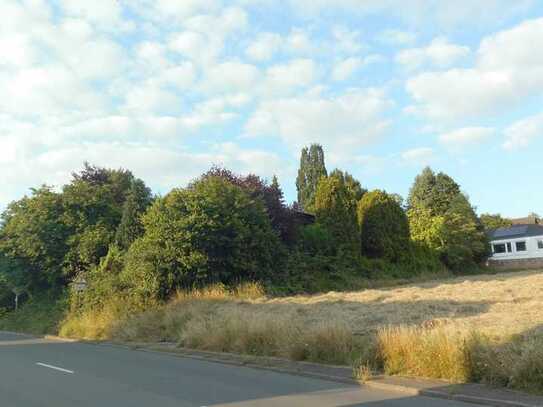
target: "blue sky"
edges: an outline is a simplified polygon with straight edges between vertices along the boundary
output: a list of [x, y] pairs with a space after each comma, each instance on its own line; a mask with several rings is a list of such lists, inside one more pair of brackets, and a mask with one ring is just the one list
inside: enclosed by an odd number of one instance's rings
[[295, 199], [295, 181], [300, 148], [313, 142], [324, 144], [329, 170], [338, 167], [354, 174], [367, 189], [379, 188], [405, 196], [416, 174], [427, 164], [456, 178], [480, 212], [500, 212], [508, 216], [523, 216], [532, 211], [543, 212], [541, 181], [543, 141], [543, 5], [538, 0], [230, 0], [1, 0], [0, 5], [0, 168], [0, 208], [39, 184], [63, 185], [85, 160], [101, 166], [129, 168], [157, 192], [165, 193], [174, 186], [182, 186], [215, 163], [242, 173], [252, 172], [268, 178], [277, 174], [289, 201]]

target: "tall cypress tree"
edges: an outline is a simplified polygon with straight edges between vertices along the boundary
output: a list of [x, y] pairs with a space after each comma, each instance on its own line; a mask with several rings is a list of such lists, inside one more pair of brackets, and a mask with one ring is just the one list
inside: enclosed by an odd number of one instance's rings
[[302, 150], [300, 162], [300, 166], [296, 183], [298, 194], [298, 203], [303, 210], [310, 212], [314, 211], [315, 194], [319, 180], [323, 177], [327, 177], [327, 172], [324, 157], [324, 152], [322, 146], [318, 144], [313, 144], [308, 148], [306, 147]]

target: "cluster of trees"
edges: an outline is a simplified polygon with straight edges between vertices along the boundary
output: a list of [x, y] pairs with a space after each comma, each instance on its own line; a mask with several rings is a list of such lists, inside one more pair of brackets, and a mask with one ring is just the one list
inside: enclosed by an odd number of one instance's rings
[[[309, 281], [323, 275], [337, 279], [346, 273], [370, 276], [373, 268], [414, 273], [446, 266], [454, 270], [475, 266], [488, 253], [483, 224], [458, 185], [444, 173], [434, 174], [428, 167], [415, 181], [405, 206], [401, 197], [380, 190], [368, 191], [350, 174], [337, 169], [327, 173], [322, 146], [313, 145], [303, 150], [297, 180], [298, 202], [290, 206], [285, 204], [282, 191], [275, 176], [270, 184], [256, 175], [241, 176], [222, 168], [213, 168], [184, 188], [174, 189], [163, 197], [153, 196], [149, 188], [129, 171], [98, 168], [87, 164], [58, 192], [46, 186], [33, 190], [30, 195], [10, 204], [1, 217], [0, 234], [0, 308], [22, 294], [30, 296], [48, 290], [63, 291], [76, 276], [83, 277], [89, 285], [84, 295], [87, 306], [97, 306], [107, 297], [126, 295], [141, 301], [167, 299], [176, 289], [217, 282], [228, 284], [244, 280], [257, 280], [283, 286], [290, 281]], [[294, 286], [302, 290], [308, 286]]]
[[478, 217], [467, 196], [461, 192], [460, 187], [452, 178], [443, 173], [435, 174], [430, 168], [426, 168], [416, 178], [405, 205], [401, 197], [381, 190], [367, 191], [349, 174], [336, 169], [327, 175], [322, 147], [315, 145], [303, 150], [297, 183], [299, 205], [306, 210], [313, 212], [316, 217], [316, 227], [330, 236], [329, 241], [333, 241], [343, 257], [347, 251], [355, 258], [379, 259], [394, 264], [399, 264], [409, 273], [421, 267], [436, 267], [436, 261], [452, 270], [468, 270], [477, 267], [488, 255], [488, 243], [483, 222]]
[[81, 172], [73, 174], [72, 181], [58, 193], [46, 186], [31, 190], [31, 195], [11, 203], [1, 217], [0, 242], [0, 302], [14, 295], [31, 295], [47, 290], [62, 289], [75, 276], [96, 267], [112, 245], [126, 249], [142, 232], [141, 216], [152, 201], [151, 191], [129, 171], [103, 169], [86, 164]]

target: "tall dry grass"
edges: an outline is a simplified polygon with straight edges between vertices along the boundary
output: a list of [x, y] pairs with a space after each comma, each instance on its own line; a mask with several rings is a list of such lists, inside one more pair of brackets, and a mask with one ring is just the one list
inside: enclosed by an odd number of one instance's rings
[[415, 327], [401, 326], [397, 327], [389, 327], [381, 329], [377, 336], [378, 348], [385, 372], [392, 375], [400, 374], [412, 376], [446, 379], [457, 382], [462, 382], [470, 379], [470, 368], [466, 361], [465, 336], [461, 333], [442, 327], [430, 329]]
[[386, 374], [446, 379], [455, 382], [481, 382], [495, 386], [505, 387], [543, 394], [543, 335], [539, 334], [512, 337], [507, 340], [497, 341], [476, 331], [455, 331], [447, 328], [389, 327], [381, 330], [377, 336], [377, 349]]
[[302, 295], [287, 297], [267, 297], [259, 284], [247, 284], [233, 289], [218, 285], [198, 290], [179, 292], [169, 303], [126, 317], [121, 303], [95, 314], [83, 315], [65, 322], [62, 333], [73, 336], [144, 342], [166, 341], [197, 349], [283, 357], [291, 359], [340, 364], [354, 363], [356, 372], [366, 372], [381, 367], [386, 373], [447, 379], [456, 382], [471, 380], [531, 391], [543, 391], [543, 294], [543, 274], [534, 271], [458, 278], [389, 288], [344, 293], [334, 292], [318, 295]]
[[359, 355], [364, 342], [355, 338], [348, 326], [339, 321], [316, 321], [308, 324], [302, 316], [290, 311], [282, 314], [268, 313], [265, 307], [254, 307], [254, 301], [262, 299], [264, 295], [262, 287], [257, 284], [245, 284], [231, 289], [218, 285], [196, 290], [178, 292], [174, 299], [165, 306], [142, 313], [124, 320], [114, 326], [110, 332], [112, 339], [124, 341], [161, 341], [176, 342], [183, 346], [202, 350], [282, 357], [290, 359], [342, 364], [350, 364], [355, 355]]

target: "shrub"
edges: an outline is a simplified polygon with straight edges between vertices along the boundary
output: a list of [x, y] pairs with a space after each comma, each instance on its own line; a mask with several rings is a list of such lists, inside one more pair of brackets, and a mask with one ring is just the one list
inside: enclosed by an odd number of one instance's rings
[[145, 234], [132, 245], [127, 256], [127, 265], [123, 274], [123, 281], [132, 286], [139, 295], [164, 299], [180, 288], [219, 282], [228, 283], [249, 280], [266, 280], [272, 276], [272, 270], [280, 267], [283, 250], [277, 234], [272, 229], [269, 218], [261, 200], [252, 198], [241, 188], [221, 178], [207, 177], [188, 188], [174, 190], [164, 198], [155, 202], [143, 219]]
[[398, 262], [405, 257], [409, 250], [410, 237], [409, 234], [409, 224], [405, 213], [396, 200], [390, 195], [383, 191], [375, 190], [364, 195], [358, 205], [358, 221], [360, 228], [362, 254], [371, 258], [383, 258], [394, 262]]
[[[60, 322], [63, 318], [67, 309], [67, 297], [65, 293], [56, 291], [49, 291], [37, 296], [32, 297], [16, 311], [6, 312], [4, 315], [0, 315], [0, 330], [4, 330], [27, 333], [38, 335], [51, 334], [57, 334]], [[0, 308], [0, 314], [2, 313]]]

